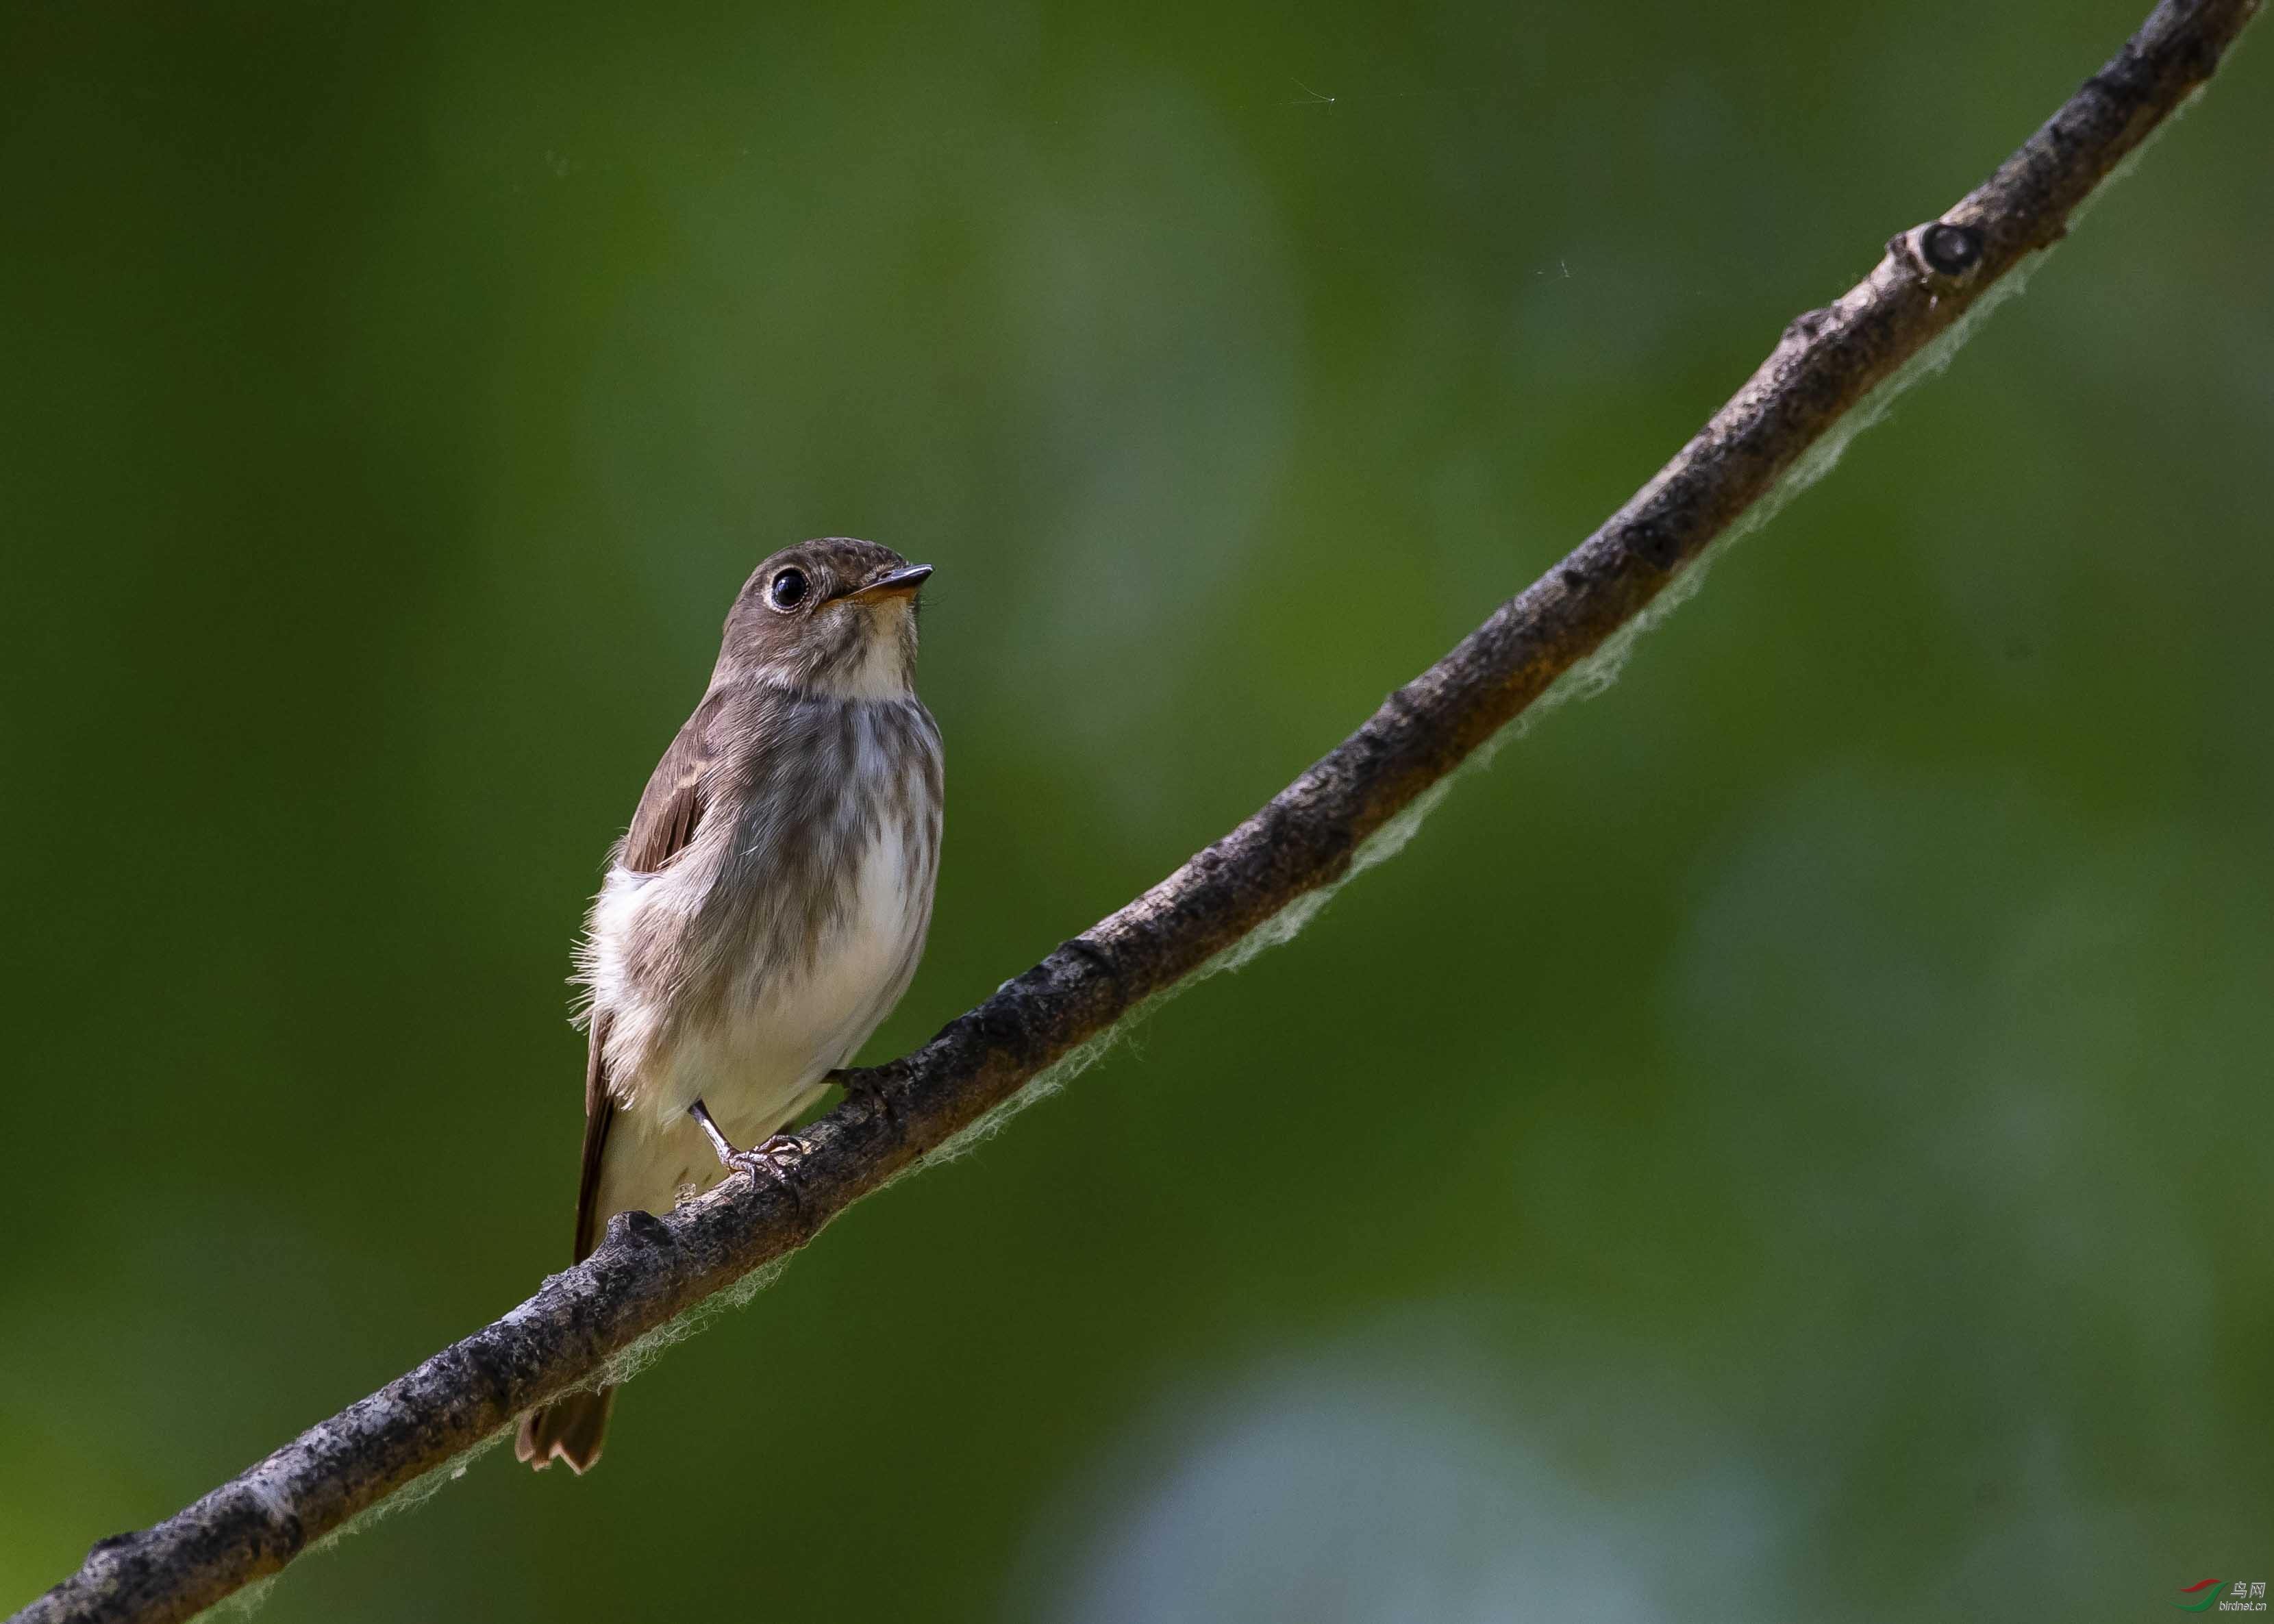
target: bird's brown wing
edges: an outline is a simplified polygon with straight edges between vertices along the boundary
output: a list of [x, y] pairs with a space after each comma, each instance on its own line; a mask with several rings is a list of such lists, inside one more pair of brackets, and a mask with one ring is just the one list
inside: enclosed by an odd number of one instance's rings
[[[721, 695], [708, 695], [671, 744], [652, 774], [613, 864], [636, 874], [659, 872], [691, 842], [708, 807], [711, 775], [718, 753], [711, 733]], [[597, 1203], [603, 1156], [615, 1107], [605, 1062], [608, 1027], [606, 1011], [596, 1011], [591, 1025], [585, 1091], [586, 1119], [575, 1232], [574, 1260], [582, 1261], [598, 1244]]]

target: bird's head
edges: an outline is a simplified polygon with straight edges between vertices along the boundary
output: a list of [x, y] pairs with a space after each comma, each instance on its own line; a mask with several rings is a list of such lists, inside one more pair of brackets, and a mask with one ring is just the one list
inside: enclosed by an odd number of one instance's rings
[[848, 538], [826, 538], [788, 547], [764, 560], [746, 583], [727, 619], [718, 674], [753, 673], [787, 687], [848, 699], [890, 699], [912, 692], [917, 643], [918, 591], [932, 568], [910, 565], [899, 553], [877, 543]]

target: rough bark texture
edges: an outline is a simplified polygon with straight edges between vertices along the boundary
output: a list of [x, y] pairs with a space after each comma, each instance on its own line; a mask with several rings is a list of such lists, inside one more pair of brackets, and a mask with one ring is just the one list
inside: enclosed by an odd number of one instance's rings
[[1612, 519], [1245, 823], [1135, 900], [1063, 945], [908, 1056], [860, 1076], [847, 1102], [804, 1132], [814, 1148], [792, 1172], [796, 1194], [738, 1179], [666, 1218], [620, 1214], [592, 1258], [547, 1280], [529, 1302], [320, 1425], [157, 1527], [100, 1541], [78, 1572], [17, 1615], [23, 1621], [183, 1620], [290, 1562], [312, 1542], [423, 1474], [511, 1425], [524, 1410], [593, 1380], [607, 1358], [757, 1267], [806, 1244], [826, 1221], [964, 1130], [1050, 1064], [1200, 967], [1294, 900], [1343, 876], [1357, 848], [1636, 615], [1871, 391], [1950, 327], [2026, 256], [2057, 241], [2079, 203], [2212, 72], [2260, 0], [2164, 0], [2132, 40], [1983, 184], [1940, 218], [1898, 236], [1868, 277], [1834, 304], [1800, 316], [1737, 395]]

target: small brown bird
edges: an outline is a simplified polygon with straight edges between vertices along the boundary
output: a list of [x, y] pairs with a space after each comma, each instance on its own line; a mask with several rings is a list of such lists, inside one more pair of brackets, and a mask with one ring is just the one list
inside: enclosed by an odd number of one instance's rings
[[[810, 541], [769, 557], [746, 583], [727, 618], [719, 656], [705, 695], [655, 770], [591, 907], [577, 960], [590, 1040], [574, 1258], [587, 1257], [615, 1212], [663, 1210], [738, 1171], [774, 1177], [798, 1146], [778, 1132], [811, 1104], [903, 995], [922, 951], [932, 903], [942, 822], [943, 756], [937, 724], [914, 692], [919, 588], [931, 572], [872, 542], [837, 538]], [[580, 1475], [599, 1459], [613, 1395], [607, 1387], [557, 1400], [523, 1417], [516, 1453], [539, 1470], [559, 1457]]]

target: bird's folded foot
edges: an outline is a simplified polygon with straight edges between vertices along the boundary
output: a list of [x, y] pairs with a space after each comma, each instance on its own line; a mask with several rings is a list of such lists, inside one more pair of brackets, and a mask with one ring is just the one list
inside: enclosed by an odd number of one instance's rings
[[709, 1140], [721, 1165], [732, 1171], [741, 1171], [757, 1184], [767, 1179], [782, 1186], [802, 1209], [803, 1204], [785, 1169], [812, 1151], [810, 1143], [794, 1134], [776, 1133], [749, 1150], [734, 1149], [702, 1101], [698, 1099], [690, 1106], [689, 1114], [693, 1116]]
[[891, 1130], [896, 1140], [904, 1141], [907, 1136], [906, 1128], [881, 1083], [888, 1068], [862, 1068], [852, 1070], [840, 1069], [829, 1073], [825, 1080], [840, 1086], [848, 1099], [872, 1108]]
[[786, 1169], [802, 1156], [811, 1154], [812, 1145], [795, 1135], [777, 1133], [751, 1149], [733, 1152], [721, 1158], [729, 1167], [747, 1174], [755, 1183], [765, 1177], [789, 1189], [790, 1184]]

